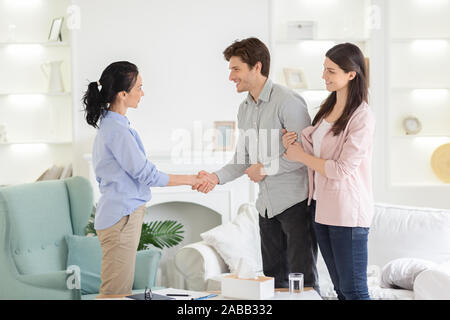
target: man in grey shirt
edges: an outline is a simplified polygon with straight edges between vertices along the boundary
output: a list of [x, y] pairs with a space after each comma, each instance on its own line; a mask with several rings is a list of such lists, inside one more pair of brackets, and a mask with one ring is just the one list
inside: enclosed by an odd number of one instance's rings
[[247, 98], [241, 103], [238, 113], [238, 126], [240, 134], [236, 151], [232, 160], [222, 168], [214, 173], [202, 171], [198, 175], [208, 177], [211, 183], [192, 187], [207, 194], [216, 184], [224, 184], [246, 174], [253, 181], [259, 183], [259, 193], [256, 205], [259, 215], [259, 221], [264, 275], [275, 277], [275, 287], [280, 288], [288, 287], [288, 275], [291, 271], [304, 273], [304, 285], [318, 289], [316, 264], [317, 256], [317, 244], [312, 224], [312, 218], [307, 206], [308, 188], [307, 168], [303, 164], [286, 159], [283, 155], [285, 151], [282, 141], [283, 129], [296, 132], [301, 138], [301, 131], [312, 123], [304, 99], [292, 90], [274, 83], [268, 77], [270, 66], [270, 54], [266, 46], [259, 39], [250, 38], [237, 41], [224, 50], [224, 56], [229, 63], [230, 75], [229, 79], [236, 83], [237, 92], [249, 92]]

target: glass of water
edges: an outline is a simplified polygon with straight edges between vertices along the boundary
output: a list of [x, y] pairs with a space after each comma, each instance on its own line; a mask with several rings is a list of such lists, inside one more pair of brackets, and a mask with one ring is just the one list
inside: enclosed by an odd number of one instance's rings
[[299, 294], [303, 292], [304, 286], [304, 275], [301, 273], [290, 273], [289, 276], [289, 291], [291, 295], [295, 294]]

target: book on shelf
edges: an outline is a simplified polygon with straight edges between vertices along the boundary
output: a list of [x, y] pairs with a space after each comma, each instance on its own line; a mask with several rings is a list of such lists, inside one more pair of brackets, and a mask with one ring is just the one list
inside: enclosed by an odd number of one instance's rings
[[72, 176], [72, 164], [70, 163], [71, 164], [66, 165], [63, 170], [59, 178], [60, 179], [64, 179], [68, 178]]
[[36, 181], [53, 180], [64, 179], [72, 176], [72, 164], [71, 164], [64, 166], [60, 166], [54, 165], [47, 169]]

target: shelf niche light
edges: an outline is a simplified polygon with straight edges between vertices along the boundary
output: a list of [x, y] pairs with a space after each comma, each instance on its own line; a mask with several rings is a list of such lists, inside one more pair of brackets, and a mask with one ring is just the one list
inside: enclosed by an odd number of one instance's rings
[[38, 56], [42, 54], [44, 50], [43, 46], [40, 44], [9, 44], [6, 49], [8, 54], [14, 57], [21, 58], [30, 58]]
[[414, 51], [419, 52], [428, 53], [426, 54], [432, 53], [439, 52], [446, 49], [448, 46], [448, 41], [443, 39], [423, 39], [419, 40], [415, 40], [411, 43], [411, 47]]
[[418, 6], [429, 8], [434, 7], [441, 7], [447, 5], [448, 5], [448, 0], [414, 0], [414, 3]]
[[38, 105], [42, 103], [46, 97], [42, 94], [8, 94], [8, 99], [11, 104], [18, 105], [30, 106], [31, 105]]
[[443, 100], [447, 98], [448, 96], [448, 89], [413, 89], [411, 93], [413, 98], [419, 100], [423, 100], [428, 101], [433, 100], [431, 101], [439, 100]]
[[324, 40], [302, 40], [304, 41], [300, 41], [298, 45], [299, 49], [307, 51], [308, 53], [315, 54], [324, 54], [336, 44], [334, 41]]
[[37, 153], [47, 152], [48, 146], [46, 143], [18, 143], [16, 144], [12, 144], [10, 145], [11, 151], [18, 153], [23, 153], [30, 154], [34, 156]]
[[6, 0], [5, 2], [8, 7], [16, 8], [20, 9], [25, 8], [33, 8], [41, 4], [41, 0]]

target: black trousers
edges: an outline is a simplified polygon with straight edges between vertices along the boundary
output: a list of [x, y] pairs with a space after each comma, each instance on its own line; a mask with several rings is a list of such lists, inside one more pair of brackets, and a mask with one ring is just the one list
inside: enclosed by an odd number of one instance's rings
[[294, 272], [299, 272], [304, 274], [304, 287], [312, 287], [319, 292], [318, 276], [316, 267], [317, 259], [317, 242], [313, 227], [312, 215], [307, 205], [307, 199], [287, 209], [281, 213], [269, 219], [265, 213], [263, 218], [260, 214], [259, 219], [263, 268], [264, 274], [275, 278], [275, 288], [289, 288], [288, 274]]

